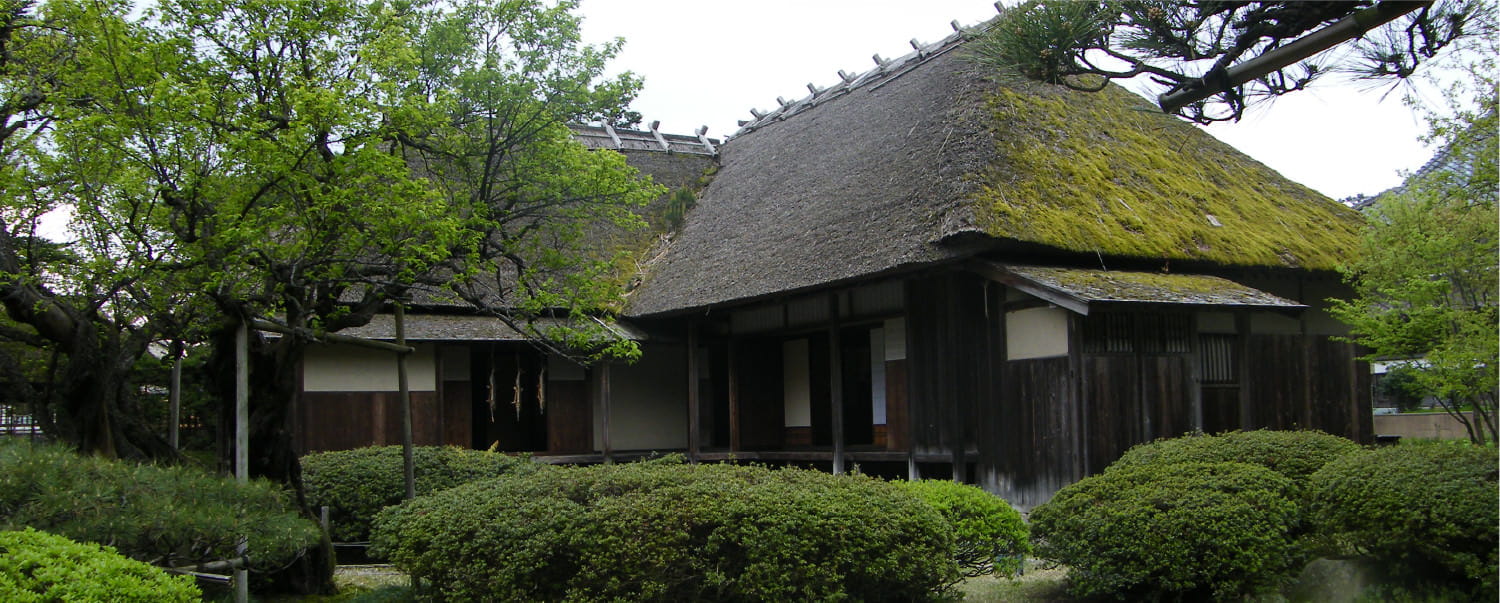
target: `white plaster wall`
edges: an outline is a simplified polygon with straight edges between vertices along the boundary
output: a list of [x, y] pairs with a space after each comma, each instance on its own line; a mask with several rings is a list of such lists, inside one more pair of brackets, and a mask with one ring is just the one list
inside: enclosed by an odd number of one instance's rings
[[783, 362], [783, 392], [785, 427], [811, 426], [810, 393], [809, 341], [805, 339], [797, 339], [784, 342], [782, 354]]
[[[343, 392], [394, 391], [399, 390], [395, 353], [346, 345], [316, 345], [308, 348], [304, 356], [303, 375], [303, 390], [311, 392], [338, 391]], [[430, 344], [415, 344], [416, 351], [408, 359], [408, 382], [410, 391], [436, 391], [435, 347]]]
[[885, 360], [890, 361], [907, 359], [905, 318], [887, 319], [883, 325]]
[[[611, 366], [611, 445], [613, 450], [654, 450], [687, 448], [686, 362], [682, 345], [642, 344], [642, 358], [634, 364], [618, 364]], [[597, 398], [594, 404], [595, 449], [602, 449], [603, 413]]]
[[1014, 360], [1063, 356], [1068, 355], [1068, 311], [1058, 308], [1046, 307], [1042, 308], [1030, 308], [1007, 313], [1005, 318], [1007, 359]]

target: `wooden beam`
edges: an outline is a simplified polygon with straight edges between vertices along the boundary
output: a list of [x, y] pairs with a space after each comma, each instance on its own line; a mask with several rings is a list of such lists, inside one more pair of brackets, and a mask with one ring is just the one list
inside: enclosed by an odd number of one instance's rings
[[732, 338], [727, 347], [728, 383], [728, 399], [729, 447], [731, 452], [741, 451], [740, 419], [740, 412], [738, 384], [739, 380], [736, 349], [737, 345]]
[[845, 438], [843, 404], [842, 360], [839, 315], [839, 293], [835, 292], [828, 295], [830, 323], [828, 331], [829, 343], [829, 385], [831, 409], [831, 433], [833, 448], [832, 470], [835, 475], [844, 473], [844, 464]]
[[687, 455], [689, 463], [697, 463], [700, 450], [701, 423], [700, 396], [700, 385], [698, 355], [698, 338], [699, 328], [696, 321], [690, 321], [687, 327], [686, 355], [688, 421], [687, 444]]
[[[396, 356], [399, 402], [400, 406], [404, 489], [404, 500], [411, 500], [416, 497], [415, 488], [412, 411], [408, 372], [408, 353], [398, 352]], [[395, 333], [397, 346], [405, 347], [404, 305], [398, 302], [395, 306]]]
[[1087, 301], [1067, 293], [1021, 277], [1007, 270], [1003, 265], [991, 261], [975, 259], [970, 261], [965, 265], [967, 269], [993, 281], [1015, 288], [1025, 293], [1041, 299], [1081, 315], [1089, 315], [1089, 306]]
[[598, 368], [602, 422], [602, 451], [605, 464], [613, 464], [613, 456], [610, 425], [612, 396], [611, 391], [610, 362], [606, 361], [599, 364]]
[[[243, 487], [249, 484], [249, 457], [248, 450], [250, 412], [248, 408], [249, 398], [249, 322], [241, 320], [236, 330], [235, 375], [236, 388], [235, 399], [235, 443], [234, 460], [235, 482]], [[236, 603], [245, 603], [248, 599], [248, 572], [243, 566], [234, 570], [235, 597]], [[248, 553], [248, 534], [241, 534], [236, 547], [237, 556], [244, 558]]]

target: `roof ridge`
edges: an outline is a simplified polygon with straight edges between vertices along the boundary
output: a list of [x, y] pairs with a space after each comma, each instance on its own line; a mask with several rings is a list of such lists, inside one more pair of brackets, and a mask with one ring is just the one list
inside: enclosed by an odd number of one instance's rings
[[721, 141], [706, 136], [708, 125], [701, 126], [692, 135], [664, 133], [660, 129], [660, 119], [650, 122], [648, 131], [614, 127], [608, 123], [588, 124], [568, 124], [574, 133], [574, 138], [590, 148], [606, 148], [616, 150], [635, 150], [715, 156]]
[[[726, 142], [740, 136], [748, 134], [770, 123], [783, 120], [828, 100], [867, 86], [873, 90], [899, 77], [911, 69], [951, 50], [967, 39], [968, 32], [978, 27], [983, 27], [994, 22], [993, 18], [967, 27], [960, 25], [956, 19], [950, 22], [953, 32], [935, 43], [924, 45], [914, 37], [910, 41], [913, 51], [898, 58], [888, 59], [882, 57], [877, 53], [870, 58], [877, 64], [873, 69], [857, 74], [850, 74], [841, 69], [837, 73], [841, 81], [823, 89], [810, 82], [807, 85], [808, 95], [794, 101], [788, 101], [783, 97], [777, 96], [778, 107], [768, 112], [763, 112], [755, 108], [749, 109], [754, 119], [738, 121], [740, 129], [726, 138]], [[1006, 10], [1000, 2], [994, 2], [998, 14]]]

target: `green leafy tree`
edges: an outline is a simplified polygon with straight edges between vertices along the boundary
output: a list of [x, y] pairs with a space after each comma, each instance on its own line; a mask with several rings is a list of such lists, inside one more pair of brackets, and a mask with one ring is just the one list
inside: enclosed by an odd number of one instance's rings
[[1435, 396], [1444, 408], [1466, 426], [1470, 439], [1476, 443], [1496, 441], [1496, 396], [1500, 349], [1497, 345], [1497, 288], [1497, 258], [1500, 254], [1496, 193], [1500, 180], [1497, 176], [1495, 54], [1486, 52], [1469, 70], [1476, 76], [1451, 92], [1457, 107], [1450, 116], [1432, 119], [1432, 139], [1442, 144], [1443, 154], [1430, 168], [1410, 178], [1398, 192], [1378, 198], [1370, 212], [1371, 226], [1347, 275], [1357, 294], [1352, 300], [1334, 302], [1333, 314], [1350, 325], [1355, 341], [1370, 349], [1369, 359], [1409, 359], [1415, 388]]
[[[1149, 0], [1059, 1], [1033, 0], [1007, 10], [979, 40], [979, 56], [993, 66], [1016, 69], [1028, 77], [1083, 90], [1099, 91], [1111, 80], [1145, 77], [1162, 93], [1163, 109], [1199, 123], [1239, 119], [1248, 105], [1307, 87], [1319, 77], [1339, 70], [1374, 79], [1407, 78], [1442, 49], [1462, 39], [1484, 39], [1494, 34], [1494, 5], [1488, 0], [1444, 0], [1433, 3], [1379, 2], [1284, 2], [1280, 1], [1206, 2], [1187, 0]], [[1348, 31], [1286, 61], [1262, 61], [1266, 68], [1250, 69], [1247, 64], [1342, 21]], [[1317, 52], [1337, 44], [1348, 44], [1351, 51], [1335, 58]]]
[[[0, 116], [6, 201], [0, 232], [0, 287], [17, 341], [60, 349], [69, 359], [59, 381], [76, 384], [55, 398], [80, 405], [86, 413], [58, 413], [58, 427], [78, 448], [110, 454], [129, 441], [139, 456], [158, 456], [110, 420], [129, 415], [130, 371], [150, 343], [165, 336], [211, 344], [219, 360], [210, 364], [221, 400], [232, 401], [232, 332], [243, 321], [274, 316], [290, 333], [252, 345], [251, 473], [291, 484], [300, 493], [298, 465], [290, 441], [289, 406], [302, 353], [319, 335], [366, 323], [389, 304], [439, 297], [468, 300], [531, 332], [544, 345], [573, 353], [630, 355], [634, 349], [603, 326], [620, 299], [608, 252], [586, 246], [590, 225], [637, 223], [629, 209], [661, 194], [614, 153], [589, 151], [573, 140], [568, 121], [632, 119], [625, 108], [640, 83], [630, 75], [605, 79], [602, 71], [620, 43], [592, 47], [580, 43], [575, 3], [334, 0], [286, 2], [168, 0], [134, 14], [124, 2], [9, 3], [0, 71]], [[74, 267], [45, 261], [21, 248], [38, 216], [62, 205], [72, 208]], [[326, 566], [310, 555], [294, 587], [307, 592], [327, 589]], [[546, 316], [567, 317], [586, 328], [530, 328]]]

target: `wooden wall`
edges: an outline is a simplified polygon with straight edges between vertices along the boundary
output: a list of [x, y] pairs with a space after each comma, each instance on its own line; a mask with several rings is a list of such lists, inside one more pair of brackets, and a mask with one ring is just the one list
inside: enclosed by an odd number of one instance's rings
[[[366, 446], [401, 445], [401, 421], [399, 396], [397, 392], [305, 392], [300, 395], [298, 414], [301, 452], [344, 450]], [[411, 392], [414, 444], [423, 446], [448, 444], [468, 446], [467, 435], [458, 441], [445, 440], [446, 427], [435, 392]]]

